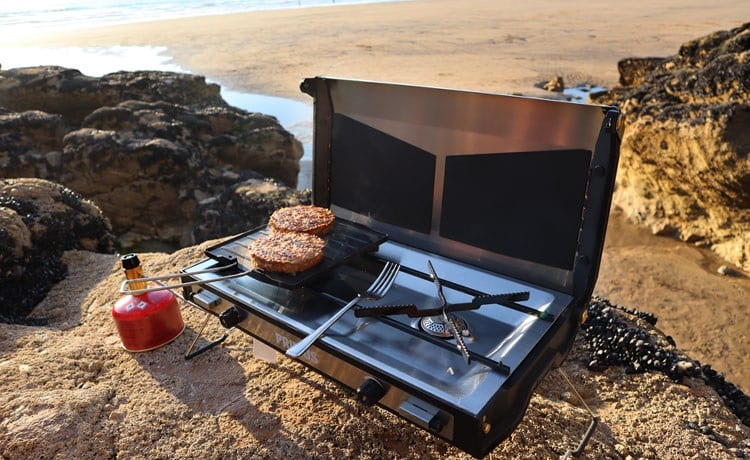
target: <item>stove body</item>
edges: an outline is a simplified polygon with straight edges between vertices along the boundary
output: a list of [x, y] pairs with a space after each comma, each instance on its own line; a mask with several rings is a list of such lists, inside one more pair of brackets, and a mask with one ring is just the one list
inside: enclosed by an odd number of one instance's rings
[[[528, 291], [529, 300], [488, 305], [454, 314], [465, 324], [464, 339], [473, 359], [467, 364], [452, 339], [433, 336], [420, 325], [420, 319], [401, 315], [362, 318], [349, 311], [300, 358], [303, 362], [354, 391], [362, 403], [375, 403], [477, 457], [484, 456], [513, 431], [522, 418], [535, 385], [552, 366], [558, 365], [569, 351], [596, 280], [604, 240], [619, 150], [616, 108], [511, 96], [382, 83], [318, 77], [304, 80], [300, 88], [315, 99], [313, 203], [328, 208], [346, 225], [366, 229], [367, 249], [293, 286], [255, 275], [213, 282], [219, 274], [190, 274], [236, 260], [245, 268], [247, 243], [259, 233], [251, 231], [208, 251], [209, 257], [183, 270], [185, 281], [203, 280], [206, 285], [185, 287], [184, 296], [193, 305], [214, 314], [282, 353], [369, 285], [387, 259], [403, 267], [389, 293], [378, 302], [362, 302], [361, 306], [410, 303], [429, 308], [440, 304], [426, 266], [433, 264], [450, 302], [466, 302], [479, 295]], [[355, 233], [336, 237], [338, 242], [359, 238]]]

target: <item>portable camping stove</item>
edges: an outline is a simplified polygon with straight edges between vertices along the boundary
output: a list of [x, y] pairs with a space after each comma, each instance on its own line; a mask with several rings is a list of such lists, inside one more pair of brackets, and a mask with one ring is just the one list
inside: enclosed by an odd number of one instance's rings
[[597, 277], [619, 152], [618, 111], [610, 107], [444, 89], [317, 77], [303, 80], [302, 90], [314, 97], [313, 203], [333, 210], [337, 226], [327, 238], [326, 261], [308, 273], [281, 275], [252, 270], [247, 256], [247, 244], [267, 230], [252, 230], [206, 250], [207, 258], [183, 270], [184, 297], [194, 306], [219, 317], [225, 327], [235, 327], [282, 353], [325, 322], [331, 315], [371, 284], [387, 260], [402, 266], [391, 290], [379, 301], [362, 302], [344, 315], [299, 360], [356, 392], [361, 403], [379, 405], [477, 457], [483, 457], [512, 432], [522, 418], [536, 383], [554, 366], [559, 365], [569, 351]]

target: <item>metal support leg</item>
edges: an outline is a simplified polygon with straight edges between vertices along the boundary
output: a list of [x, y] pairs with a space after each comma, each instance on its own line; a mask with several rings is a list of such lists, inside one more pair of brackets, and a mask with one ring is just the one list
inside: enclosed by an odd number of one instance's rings
[[567, 450], [561, 460], [566, 460], [571, 456], [576, 457], [582, 453], [599, 422], [600, 418], [594, 414], [568, 377], [566, 373], [560, 368], [557, 369], [572, 389], [575, 394], [592, 417], [592, 420], [586, 432], [577, 446], [575, 450]]
[[212, 315], [207, 312], [206, 317], [199, 331], [193, 340], [185, 354], [185, 359], [188, 360], [203, 353], [204, 352], [220, 344], [225, 341], [229, 334], [234, 328], [228, 329], [220, 338], [210, 342], [204, 346], [197, 350], [193, 351], [194, 348], [199, 338], [201, 337], [204, 330], [207, 325], [209, 320]]

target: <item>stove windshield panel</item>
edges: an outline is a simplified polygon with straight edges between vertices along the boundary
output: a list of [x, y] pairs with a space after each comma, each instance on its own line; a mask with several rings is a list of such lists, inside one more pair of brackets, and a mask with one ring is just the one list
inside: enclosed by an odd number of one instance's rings
[[519, 259], [568, 270], [573, 269], [582, 217], [591, 152], [584, 150], [570, 150], [451, 156], [446, 157], [440, 231], [440, 236], [473, 246]]
[[307, 81], [308, 88], [315, 86], [316, 110], [314, 172], [314, 203], [330, 208], [338, 216], [388, 234], [390, 239], [570, 294], [588, 289], [587, 283], [574, 284], [574, 273], [590, 269], [577, 267], [577, 259], [598, 260], [599, 235], [595, 228], [606, 211], [599, 198], [614, 173], [617, 143], [612, 126], [617, 117], [609, 107], [495, 94], [319, 77]]
[[337, 206], [374, 220], [425, 234], [429, 233], [432, 225], [432, 209], [436, 160], [435, 156], [419, 148], [342, 115], [334, 115], [334, 126], [330, 186], [331, 202]]

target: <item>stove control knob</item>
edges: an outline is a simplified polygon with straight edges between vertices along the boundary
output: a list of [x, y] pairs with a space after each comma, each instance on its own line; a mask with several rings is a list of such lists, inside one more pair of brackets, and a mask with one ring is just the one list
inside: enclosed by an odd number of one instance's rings
[[383, 385], [373, 378], [367, 377], [357, 390], [357, 400], [367, 406], [372, 406], [385, 395], [386, 391]]
[[245, 318], [246, 314], [236, 306], [233, 306], [221, 313], [219, 317], [220, 323], [226, 328], [230, 328], [234, 327], [238, 324]]

